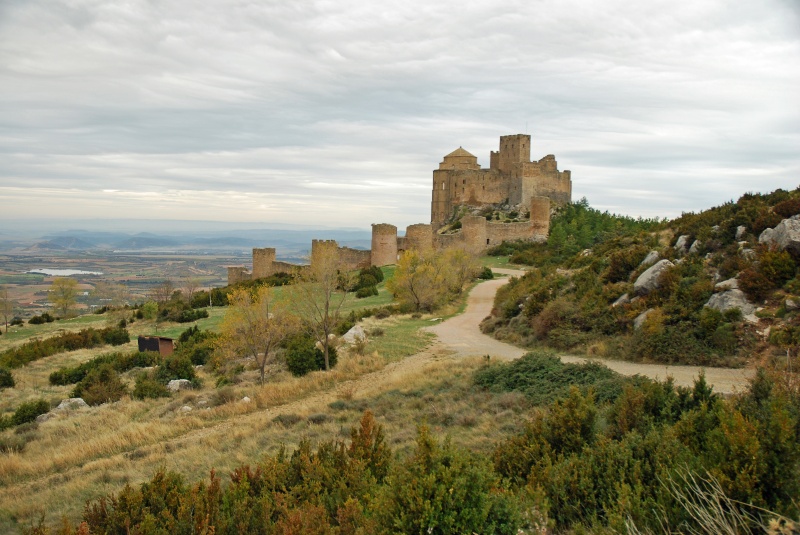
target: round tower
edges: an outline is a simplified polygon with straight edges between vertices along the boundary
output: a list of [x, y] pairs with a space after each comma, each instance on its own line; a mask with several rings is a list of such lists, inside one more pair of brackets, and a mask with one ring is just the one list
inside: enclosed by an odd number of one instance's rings
[[409, 249], [415, 249], [421, 252], [430, 251], [433, 247], [433, 229], [431, 224], [415, 224], [407, 227], [405, 236], [406, 240], [406, 247]]
[[372, 224], [371, 260], [371, 264], [378, 267], [388, 265], [396, 264], [398, 252], [397, 243], [397, 227], [393, 225], [382, 223], [382, 224]]
[[547, 237], [549, 233], [550, 217], [550, 198], [541, 196], [532, 196], [530, 204], [530, 220], [533, 237]]

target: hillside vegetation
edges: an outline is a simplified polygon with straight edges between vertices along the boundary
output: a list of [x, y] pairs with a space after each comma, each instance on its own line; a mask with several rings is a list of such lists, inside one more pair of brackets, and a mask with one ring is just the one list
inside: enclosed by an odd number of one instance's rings
[[[543, 346], [604, 357], [640, 361], [738, 367], [757, 355], [786, 354], [787, 347], [795, 348], [800, 340], [800, 323], [794, 302], [800, 291], [795, 253], [759, 242], [759, 234], [800, 212], [800, 191], [777, 191], [766, 195], [748, 194], [733, 202], [695, 214], [690, 212], [672, 221], [656, 222], [619, 217], [596, 211], [583, 202], [566, 207], [553, 218], [552, 231], [547, 244], [507, 243], [493, 249], [490, 255], [510, 255], [510, 261], [532, 266], [530, 272], [498, 291], [492, 316], [484, 322], [482, 329], [500, 339], [529, 347]], [[713, 295], [725, 293], [747, 299], [739, 305], [711, 307]], [[661, 273], [651, 277], [650, 287], [638, 287], [647, 271], [658, 263]]]

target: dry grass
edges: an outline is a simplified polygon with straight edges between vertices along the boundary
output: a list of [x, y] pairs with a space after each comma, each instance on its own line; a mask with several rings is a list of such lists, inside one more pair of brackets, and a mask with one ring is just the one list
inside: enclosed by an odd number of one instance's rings
[[[216, 378], [199, 371], [206, 387], [164, 399], [139, 401], [125, 398], [116, 403], [68, 412], [38, 425], [34, 424], [23, 435], [7, 429], [0, 436], [24, 441], [25, 447], [21, 452], [0, 455], [0, 532], [12, 532], [42, 511], [42, 504], [47, 504], [47, 522], [54, 523], [63, 515], [77, 520], [86, 501], [118, 490], [127, 483], [136, 484], [149, 478], [160, 465], [179, 472], [192, 481], [206, 476], [213, 467], [224, 473], [241, 464], [257, 462], [266, 453], [275, 453], [282, 443], [292, 448], [303, 436], [317, 442], [347, 435], [365, 407], [376, 403], [394, 414], [384, 419], [394, 432], [398, 444], [412, 444], [416, 419], [411, 409], [395, 411], [396, 400], [377, 397], [383, 389], [404, 389], [446, 373], [442, 363], [419, 359], [420, 366], [405, 366], [404, 359], [431, 344], [431, 335], [417, 330], [430, 321], [394, 317], [382, 320], [371, 319], [367, 328], [381, 328], [384, 334], [369, 341], [364, 356], [342, 350], [337, 366], [330, 372], [315, 372], [299, 379], [277, 368], [263, 387], [255, 381], [255, 372], [243, 372], [244, 382], [226, 387], [225, 400], [219, 405], [218, 389], [213, 388]], [[73, 386], [51, 387], [47, 376], [56, 369], [84, 362], [112, 349], [102, 348], [54, 355], [13, 371], [19, 387], [4, 391], [2, 404], [6, 411], [24, 401], [43, 397], [54, 402], [69, 396]], [[283, 425], [272, 421], [279, 415], [295, 415], [295, 424]], [[352, 405], [345, 410], [328, 407], [338, 399]], [[394, 369], [401, 363], [409, 370], [395, 377]], [[403, 414], [404, 424], [393, 422]], [[124, 376], [132, 384], [133, 373]], [[246, 395], [251, 401], [241, 402]]]

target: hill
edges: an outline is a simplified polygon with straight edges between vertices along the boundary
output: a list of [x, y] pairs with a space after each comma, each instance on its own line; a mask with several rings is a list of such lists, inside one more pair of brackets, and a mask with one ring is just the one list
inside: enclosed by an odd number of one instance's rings
[[770, 228], [792, 226], [800, 208], [800, 190], [778, 191], [764, 195], [748, 194], [733, 202], [695, 214], [690, 212], [672, 221], [636, 221], [596, 211], [583, 202], [571, 205], [554, 216], [548, 244], [507, 243], [490, 251], [490, 255], [510, 256], [510, 262], [533, 266], [528, 274], [511, 282], [497, 294], [492, 315], [483, 324], [484, 332], [527, 347], [548, 347], [599, 356], [640, 361], [725, 366], [740, 366], [771, 355], [785, 354], [787, 345], [796, 344], [800, 282], [797, 275], [798, 251], [790, 242], [782, 243], [770, 238]]

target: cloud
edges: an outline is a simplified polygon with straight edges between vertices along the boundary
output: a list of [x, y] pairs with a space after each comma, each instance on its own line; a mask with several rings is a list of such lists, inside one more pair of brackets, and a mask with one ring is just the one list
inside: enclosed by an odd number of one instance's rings
[[[431, 172], [445, 154], [461, 144], [486, 164], [501, 135], [528, 131], [533, 137], [533, 158], [555, 153], [561, 168], [572, 169], [574, 196], [587, 196], [592, 204], [633, 215], [669, 216], [718, 204], [746, 192], [798, 186], [800, 115], [796, 88], [800, 86], [800, 15], [792, 0], [769, 0], [758, 5], [707, 0], [691, 2], [527, 2], [512, 0], [501, 5], [484, 1], [406, 2], [311, 1], [283, 2], [230, 1], [114, 2], [25, 0], [0, 3], [0, 206], [5, 217], [48, 204], [55, 214], [99, 212], [233, 220], [300, 218], [364, 227], [380, 220], [402, 225], [429, 219]], [[67, 190], [76, 192], [67, 206], [57, 201]]]

